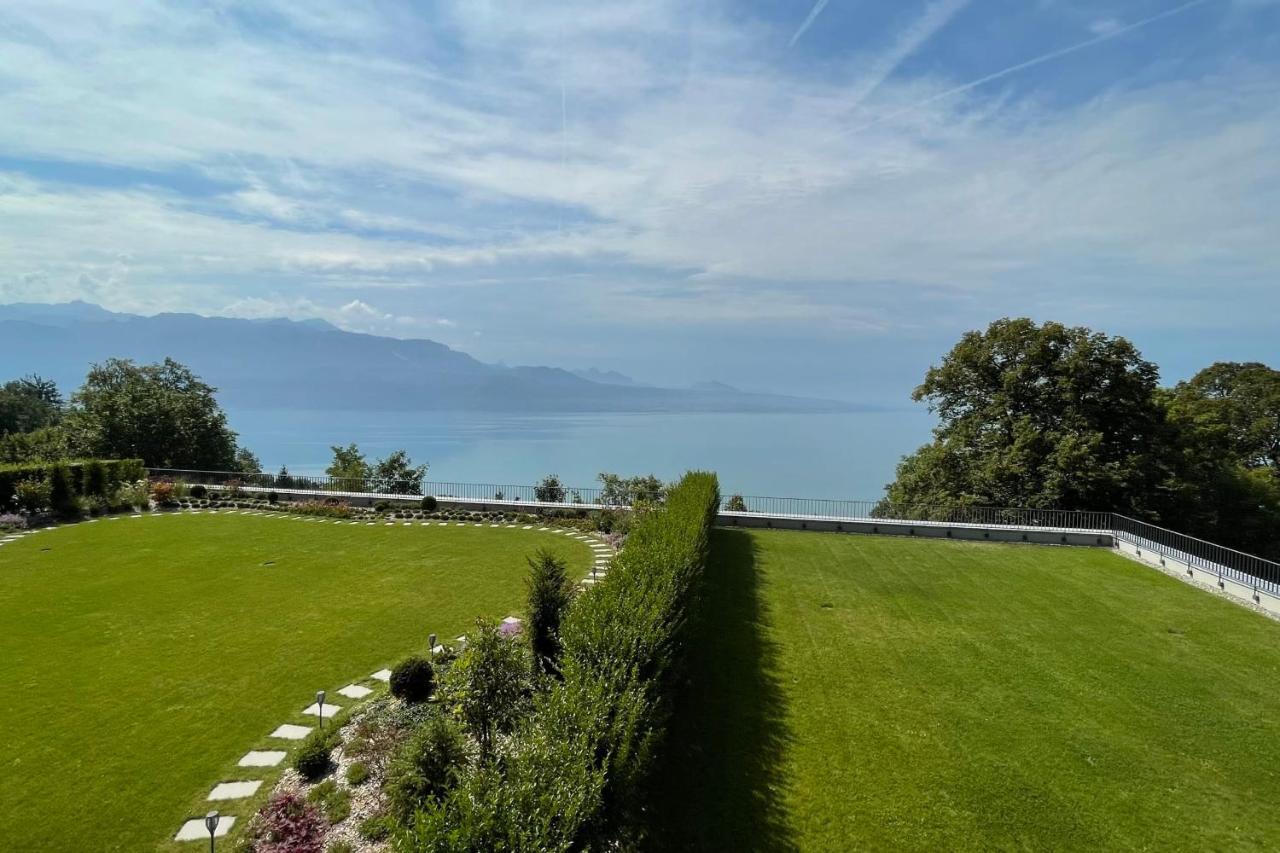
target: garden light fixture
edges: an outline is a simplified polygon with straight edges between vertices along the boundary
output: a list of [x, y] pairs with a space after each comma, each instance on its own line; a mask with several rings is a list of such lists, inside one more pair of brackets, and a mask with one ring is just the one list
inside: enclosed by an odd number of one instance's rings
[[325, 690], [318, 690], [316, 696], [317, 708], [320, 728], [323, 729], [324, 725], [324, 718], [323, 709], [325, 698]]
[[204, 822], [210, 838], [210, 852], [214, 853], [215, 849], [215, 832], [220, 820], [220, 814], [216, 809], [207, 813], [205, 817]]

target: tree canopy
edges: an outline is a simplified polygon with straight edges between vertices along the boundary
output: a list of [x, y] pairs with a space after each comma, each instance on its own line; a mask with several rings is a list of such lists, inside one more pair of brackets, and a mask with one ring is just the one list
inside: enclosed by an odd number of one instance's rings
[[34, 375], [9, 381], [0, 387], [0, 436], [31, 432], [55, 425], [62, 418], [63, 400], [54, 382]]
[[1001, 319], [982, 332], [968, 332], [927, 375], [912, 397], [927, 402], [940, 419], [932, 441], [903, 459], [885, 500], [897, 505], [964, 504], [1120, 511], [1232, 545], [1271, 555], [1280, 549], [1280, 372], [1261, 364], [1218, 363], [1171, 389], [1158, 388], [1158, 370], [1126, 339], [1051, 322], [1039, 325], [1028, 319]]
[[70, 408], [64, 424], [73, 447], [83, 454], [104, 458], [141, 458], [148, 467], [217, 470], [231, 470], [236, 460], [236, 438], [215, 398], [215, 391], [186, 367], [170, 358], [159, 364], [139, 365], [125, 359], [110, 359], [91, 368], [83, 386], [72, 396]]

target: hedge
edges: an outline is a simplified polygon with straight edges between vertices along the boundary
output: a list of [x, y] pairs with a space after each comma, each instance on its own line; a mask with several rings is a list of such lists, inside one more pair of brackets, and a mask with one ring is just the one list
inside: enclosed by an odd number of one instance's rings
[[45, 482], [49, 481], [55, 468], [62, 467], [66, 469], [74, 495], [104, 494], [114, 489], [122, 482], [132, 482], [143, 478], [146, 473], [141, 459], [113, 460], [82, 460], [50, 461], [12, 464], [0, 464], [0, 508], [11, 505], [17, 483], [29, 479]]
[[669, 494], [665, 506], [645, 514], [633, 528], [624, 550], [614, 561], [607, 581], [589, 588], [571, 608], [563, 626], [562, 680], [539, 696], [533, 713], [507, 746], [498, 764], [475, 772], [443, 802], [418, 813], [413, 824], [400, 839], [402, 849], [449, 851], [472, 850], [564, 850], [632, 848], [642, 843], [646, 794], [656, 753], [664, 737], [671, 699], [683, 665], [688, 623], [699, 602], [711, 528], [721, 499], [715, 474], [696, 472], [687, 474]]

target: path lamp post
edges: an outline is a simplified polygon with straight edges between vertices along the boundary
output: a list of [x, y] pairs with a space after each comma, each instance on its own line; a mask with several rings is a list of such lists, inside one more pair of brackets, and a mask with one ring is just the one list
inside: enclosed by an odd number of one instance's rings
[[320, 729], [323, 730], [324, 724], [324, 717], [323, 710], [325, 698], [325, 690], [319, 690], [316, 694], [316, 698]]
[[214, 853], [215, 849], [215, 832], [220, 820], [220, 814], [216, 809], [207, 813], [204, 822], [210, 838], [210, 853]]
[[429, 638], [430, 659], [434, 664], [434, 649], [437, 644], [437, 635], [434, 633], [430, 633]]

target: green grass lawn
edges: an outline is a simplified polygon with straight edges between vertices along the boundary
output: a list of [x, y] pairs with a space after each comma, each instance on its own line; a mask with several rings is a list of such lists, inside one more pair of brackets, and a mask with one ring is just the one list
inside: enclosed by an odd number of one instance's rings
[[[0, 732], [4, 743], [0, 790], [0, 851], [204, 849], [198, 844], [169, 843], [183, 819], [207, 811], [206, 794], [218, 780], [265, 778], [262, 795], [279, 773], [235, 767], [249, 748], [285, 748], [266, 736], [282, 722], [315, 722], [299, 713], [322, 688], [338, 703], [351, 705], [335, 691], [412, 652], [425, 652], [429, 631], [447, 640], [468, 630], [476, 616], [501, 617], [523, 609], [525, 557], [542, 545], [568, 558], [573, 572], [585, 574], [592, 560], [586, 545], [561, 535], [505, 528], [337, 525], [263, 516], [201, 514], [109, 520], [38, 533], [0, 548]], [[261, 796], [250, 802], [217, 804], [243, 824]]]
[[707, 603], [711, 615], [700, 625], [691, 683], [677, 710], [657, 807], [656, 847], [668, 849], [835, 850], [1113, 850], [1255, 850], [1280, 848], [1280, 624], [1102, 550], [980, 544], [793, 532], [716, 531]]

